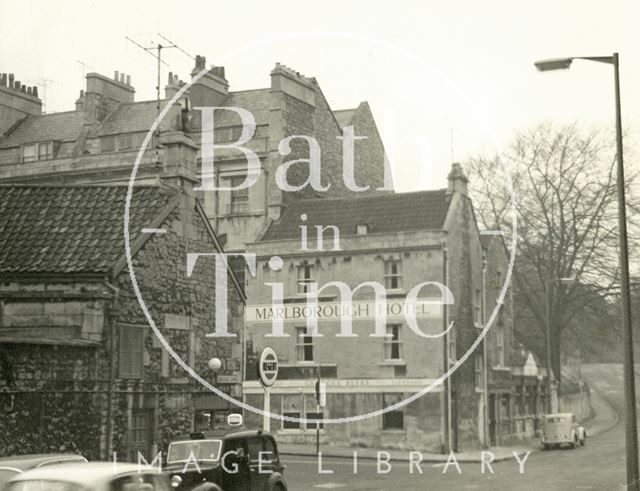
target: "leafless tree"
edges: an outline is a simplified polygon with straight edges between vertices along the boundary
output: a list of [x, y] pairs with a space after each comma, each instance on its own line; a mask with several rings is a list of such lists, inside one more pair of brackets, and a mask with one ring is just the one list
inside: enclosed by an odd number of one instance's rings
[[[550, 124], [542, 124], [529, 131], [519, 133], [503, 155], [490, 158], [473, 158], [464, 164], [470, 177], [471, 193], [480, 223], [489, 230], [498, 227], [505, 232], [503, 239], [505, 248], [509, 248], [514, 210], [517, 221], [517, 253], [513, 277], [516, 336], [544, 359], [548, 293], [551, 346], [551, 363], [555, 376], [561, 377], [561, 344], [563, 331], [577, 315], [598, 302], [593, 301], [617, 293], [618, 274], [615, 152], [612, 141], [602, 130], [580, 131], [576, 125], [557, 127]], [[513, 183], [513, 200], [503, 165], [507, 167]], [[636, 178], [629, 173], [627, 181], [629, 189]], [[575, 279], [568, 284], [560, 279], [571, 277]], [[634, 210], [633, 200], [629, 198], [630, 206]]]

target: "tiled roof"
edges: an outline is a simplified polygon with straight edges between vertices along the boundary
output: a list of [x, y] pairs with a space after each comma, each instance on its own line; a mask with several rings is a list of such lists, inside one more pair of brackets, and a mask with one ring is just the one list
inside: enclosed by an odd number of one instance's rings
[[285, 209], [280, 219], [270, 225], [262, 240], [277, 240], [298, 238], [300, 233], [299, 225], [303, 223], [300, 218], [303, 213], [307, 215], [305, 223], [311, 230], [315, 230], [315, 225], [336, 225], [342, 235], [355, 235], [357, 225], [368, 224], [370, 233], [393, 233], [405, 231], [428, 230], [438, 230], [443, 228], [450, 201], [444, 190], [424, 191], [405, 193], [385, 193], [361, 197], [337, 199], [324, 199], [320, 198], [292, 201]]
[[[0, 278], [3, 273], [106, 273], [124, 253], [123, 229], [125, 202], [127, 188], [123, 186], [0, 186]], [[130, 218], [131, 240], [135, 239], [141, 229], [147, 226], [169, 202], [171, 197], [156, 187], [138, 187], [133, 190]]]
[[66, 112], [54, 113], [34, 116], [32, 115], [27, 116], [9, 135], [4, 138], [0, 139], [0, 148], [5, 148], [19, 146], [26, 143], [51, 140], [64, 141], [73, 141], [77, 139], [83, 127], [83, 114], [80, 112], [72, 111]]
[[337, 110], [333, 111], [336, 118], [341, 128], [343, 128], [350, 125], [357, 110], [357, 108], [353, 108], [351, 109]]

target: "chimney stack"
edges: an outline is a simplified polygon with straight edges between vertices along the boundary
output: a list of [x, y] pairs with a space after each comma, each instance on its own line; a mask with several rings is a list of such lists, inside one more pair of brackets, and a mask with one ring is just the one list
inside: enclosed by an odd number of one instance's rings
[[42, 102], [38, 97], [37, 87], [33, 86], [28, 87], [20, 82], [16, 80], [13, 73], [2, 73], [0, 76], [0, 114], [2, 114], [2, 118], [0, 118], [0, 136], [18, 121], [29, 115], [40, 115], [42, 112]]
[[133, 103], [135, 91], [133, 87], [126, 82], [130, 82], [130, 76], [124, 74], [118, 71], [114, 71], [113, 80], [98, 73], [88, 73], [86, 76], [86, 91], [82, 100], [82, 108], [85, 113], [85, 124], [96, 124], [102, 121], [117, 108], [120, 103]]
[[[191, 101], [193, 106], [219, 106], [228, 96], [229, 84], [225, 76], [225, 72], [224, 67], [218, 67], [212, 66], [201, 78], [191, 85], [190, 90]], [[192, 79], [206, 67], [206, 58], [197, 54], [195, 66], [191, 73]]]
[[452, 163], [451, 170], [447, 177], [448, 181], [448, 185], [447, 194], [459, 193], [464, 196], [468, 195], [467, 194], [467, 189], [468, 179], [465, 174], [460, 163]]
[[316, 89], [311, 79], [288, 67], [277, 62], [270, 74], [271, 78], [271, 88], [274, 90], [279, 90], [294, 98], [301, 100], [314, 107], [315, 107], [315, 93]]

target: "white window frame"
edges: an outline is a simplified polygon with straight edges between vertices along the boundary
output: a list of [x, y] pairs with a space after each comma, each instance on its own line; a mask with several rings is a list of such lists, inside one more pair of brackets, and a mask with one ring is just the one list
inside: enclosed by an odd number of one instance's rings
[[303, 294], [307, 293], [309, 283], [314, 283], [313, 276], [313, 272], [314, 268], [313, 264], [305, 263], [297, 265], [297, 294]]
[[[390, 290], [398, 290], [402, 289], [402, 259], [389, 259], [384, 262], [384, 281], [385, 289]], [[393, 272], [393, 266], [396, 266], [396, 270], [397, 271]], [[394, 279], [396, 284], [394, 287]]]
[[[249, 211], [249, 188], [243, 188], [241, 189], [232, 189], [229, 193], [228, 215], [238, 215], [247, 214]], [[225, 178], [228, 182], [228, 186], [234, 188], [243, 183], [246, 179], [246, 175], [239, 175], [237, 176], [230, 176]]]
[[474, 305], [474, 322], [476, 326], [483, 326], [482, 313], [482, 290], [476, 288], [475, 292]]
[[498, 366], [502, 367], [505, 366], [505, 338], [504, 325], [499, 322], [496, 326], [496, 355]]
[[[49, 140], [49, 141], [38, 142], [27, 144], [21, 146], [21, 162], [32, 162], [42, 160], [48, 160], [53, 159], [53, 154], [54, 150], [53, 145], [53, 141]], [[33, 155], [28, 158], [25, 157], [25, 151], [28, 147], [33, 149]], [[43, 146], [48, 147], [48, 151], [45, 155], [41, 157], [40, 153]]]
[[476, 389], [482, 391], [484, 388], [484, 376], [483, 357], [482, 353], [476, 353], [474, 358], [475, 362], [475, 381]]
[[[402, 360], [402, 324], [387, 324], [386, 328], [386, 332], [387, 336], [385, 336], [384, 341], [384, 360], [389, 361]], [[398, 347], [397, 348], [397, 357], [393, 357], [394, 346]], [[393, 334], [394, 328], [396, 329], [397, 337], [394, 337]]]
[[[306, 327], [296, 327], [296, 361], [299, 363], [314, 362], [314, 348], [313, 337], [306, 334]], [[306, 348], [310, 346], [311, 352], [311, 358], [309, 359], [306, 358]]]

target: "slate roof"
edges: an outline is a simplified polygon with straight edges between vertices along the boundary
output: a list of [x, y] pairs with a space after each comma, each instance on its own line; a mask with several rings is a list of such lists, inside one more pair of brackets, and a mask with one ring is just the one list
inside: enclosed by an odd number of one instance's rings
[[[5, 273], [107, 273], [124, 253], [123, 219], [127, 187], [123, 186], [0, 186], [0, 277]], [[131, 204], [130, 225], [132, 242], [142, 228], [147, 227], [150, 223], [169, 202], [171, 197], [156, 187], [136, 187], [133, 192]]]
[[394, 233], [406, 231], [429, 230], [442, 230], [449, 207], [450, 200], [446, 193], [446, 189], [441, 190], [424, 191], [405, 193], [383, 193], [355, 198], [327, 199], [318, 198], [292, 201], [284, 210], [280, 220], [272, 223], [262, 238], [263, 241], [280, 240], [298, 238], [300, 233], [299, 226], [302, 222], [300, 217], [303, 213], [307, 215], [305, 223], [311, 230], [315, 230], [315, 225], [337, 225], [342, 235], [355, 235], [357, 225], [365, 224], [369, 225], [369, 233]]
[[[243, 108], [252, 113], [257, 125], [265, 125], [269, 124], [269, 111], [271, 100], [270, 94], [271, 90], [264, 88], [244, 91], [232, 92], [229, 95], [221, 105], [226, 107], [235, 106]], [[215, 127], [236, 126], [241, 124], [239, 116], [231, 111], [218, 111], [215, 116]]]
[[[132, 132], [147, 132], [154, 122], [157, 117], [157, 100], [128, 103], [122, 103], [104, 120], [98, 131], [100, 135], [127, 133]], [[160, 100], [160, 109], [164, 108], [168, 100]]]
[[76, 140], [80, 133], [84, 124], [82, 112], [71, 111], [39, 115], [29, 115], [7, 136], [0, 140], [0, 148], [6, 148], [19, 146], [25, 143], [53, 140], [62, 141], [72, 141]]

